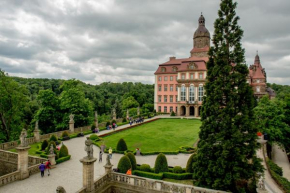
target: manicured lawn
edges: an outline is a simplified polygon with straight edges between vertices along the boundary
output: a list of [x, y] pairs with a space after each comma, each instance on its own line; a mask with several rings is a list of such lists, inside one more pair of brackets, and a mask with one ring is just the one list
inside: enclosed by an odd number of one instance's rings
[[[121, 137], [126, 141], [129, 150], [134, 150], [137, 148], [141, 148], [141, 152], [164, 151], [178, 151], [180, 146], [192, 146], [196, 142], [198, 138], [198, 134], [201, 124], [200, 120], [192, 119], [161, 119], [137, 127], [104, 137], [103, 139], [107, 147], [116, 148], [117, 143]], [[100, 145], [103, 142], [99, 142]]]
[[[35, 153], [37, 152], [35, 151], [39, 150], [38, 145], [41, 146], [41, 143], [37, 143], [29, 145], [31, 147], [28, 151], [28, 154], [34, 156], [40, 157], [40, 155]], [[11, 149], [7, 151], [16, 152], [18, 151], [15, 149]]]
[[193, 183], [193, 180], [178, 180], [165, 178], [161, 180], [174, 183], [178, 183], [187, 185], [191, 185], [192, 187]]

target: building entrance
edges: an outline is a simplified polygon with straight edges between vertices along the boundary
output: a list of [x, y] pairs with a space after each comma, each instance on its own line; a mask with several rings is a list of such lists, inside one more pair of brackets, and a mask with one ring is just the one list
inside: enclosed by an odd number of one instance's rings
[[195, 114], [195, 110], [194, 106], [190, 106], [189, 111], [190, 109], [190, 116], [194, 116]]

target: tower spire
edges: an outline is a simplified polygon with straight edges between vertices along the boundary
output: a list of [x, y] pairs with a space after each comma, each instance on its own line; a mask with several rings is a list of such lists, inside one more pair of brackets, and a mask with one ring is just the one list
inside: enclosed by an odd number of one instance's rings
[[258, 53], [258, 49], [256, 52], [255, 60], [254, 64], [260, 64], [260, 59]]

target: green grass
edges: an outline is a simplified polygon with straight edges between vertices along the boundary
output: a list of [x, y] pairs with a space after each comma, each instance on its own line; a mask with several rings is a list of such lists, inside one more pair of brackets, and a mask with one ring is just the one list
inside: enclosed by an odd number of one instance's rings
[[[41, 146], [41, 143], [37, 143], [29, 145], [31, 147], [28, 151], [28, 154], [34, 156], [40, 157], [40, 155], [35, 153], [37, 152], [36, 151], [40, 150], [39, 149], [38, 145]], [[17, 152], [17, 151], [14, 147], [14, 149], [7, 150], [13, 152]]]
[[[109, 147], [116, 148], [117, 143], [121, 137], [125, 140], [129, 150], [134, 150], [137, 148], [141, 148], [141, 152], [163, 151], [178, 151], [180, 146], [192, 146], [196, 142], [198, 138], [198, 134], [201, 124], [200, 120], [194, 119], [161, 119], [155, 121], [138, 126], [137, 127], [104, 137], [103, 140], [108, 148]], [[100, 145], [103, 142], [99, 142]]]
[[184, 185], [189, 185], [193, 186], [193, 180], [178, 180], [165, 178], [161, 180], [174, 183], [186, 184]]

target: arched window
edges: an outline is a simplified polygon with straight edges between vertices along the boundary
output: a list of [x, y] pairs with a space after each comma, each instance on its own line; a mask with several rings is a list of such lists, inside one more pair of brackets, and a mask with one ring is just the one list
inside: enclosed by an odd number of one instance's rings
[[172, 69], [174, 73], [175, 72], [177, 71], [177, 67], [174, 66]]
[[181, 96], [181, 101], [186, 101], [186, 89], [185, 85], [182, 85], [181, 88], [181, 94], [180, 92]]
[[189, 101], [194, 101], [195, 95], [194, 91], [195, 89], [194, 85], [190, 85], [189, 92]]
[[199, 85], [199, 90], [198, 101], [202, 101], [203, 96], [204, 94], [204, 90], [203, 85]]

